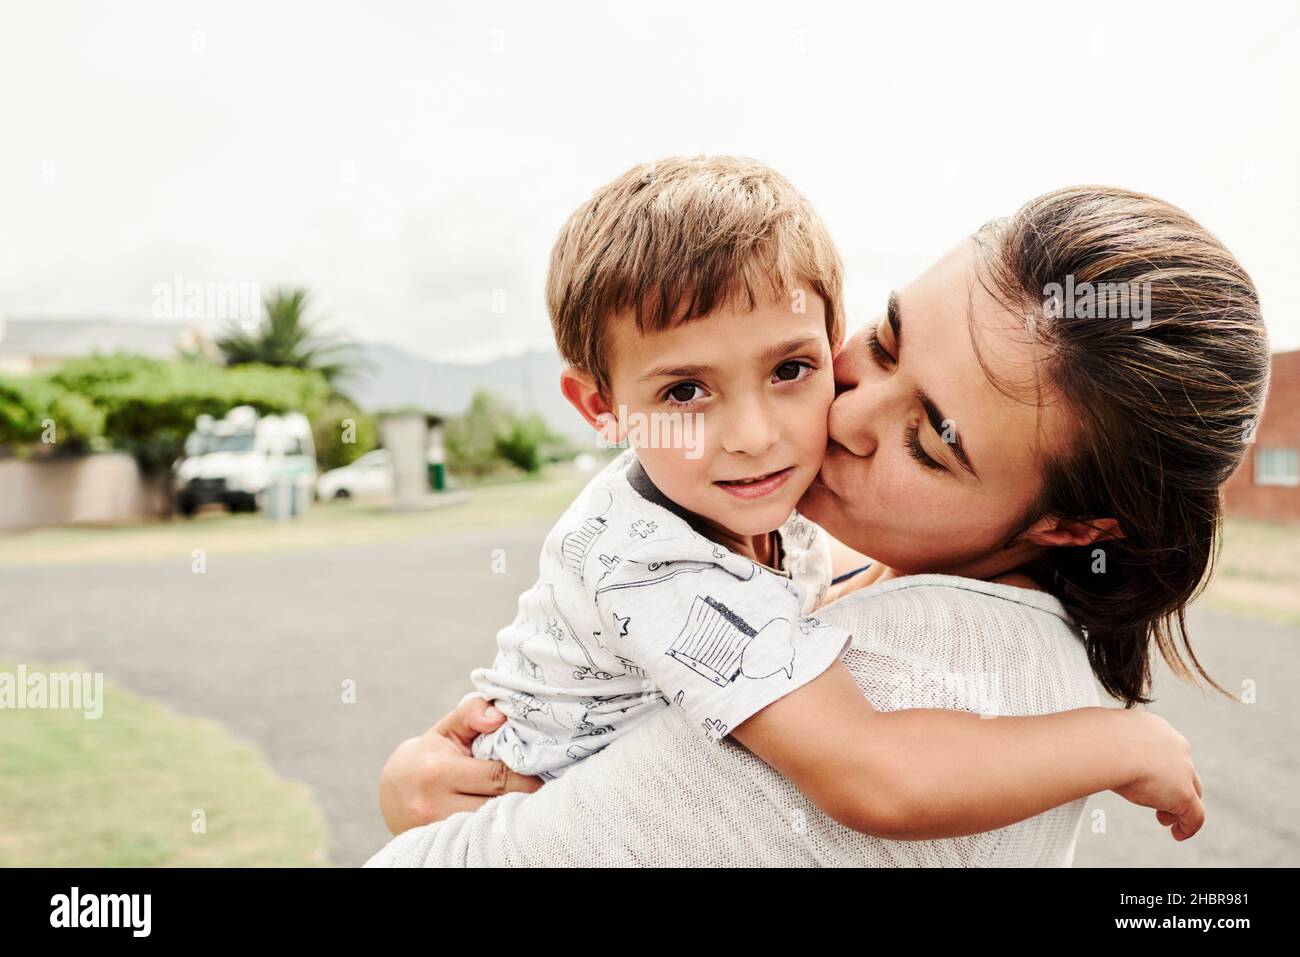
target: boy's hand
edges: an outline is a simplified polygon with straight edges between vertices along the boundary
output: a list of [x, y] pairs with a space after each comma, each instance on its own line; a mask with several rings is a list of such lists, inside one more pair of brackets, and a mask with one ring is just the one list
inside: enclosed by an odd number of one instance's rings
[[442, 820], [460, 811], [474, 810], [491, 798], [512, 791], [533, 792], [543, 785], [542, 779], [519, 774], [500, 761], [473, 758], [470, 745], [479, 733], [495, 730], [506, 717], [479, 695], [470, 694], [426, 733], [402, 742], [394, 751], [382, 771], [379, 786], [380, 807], [386, 824], [394, 835], [414, 827]]
[[1115, 792], [1132, 803], [1156, 809], [1158, 823], [1171, 827], [1171, 834], [1176, 841], [1184, 841], [1198, 832], [1204, 823], [1205, 812], [1201, 798], [1202, 786], [1191, 759], [1191, 748], [1186, 739], [1162, 718], [1147, 711], [1117, 712], [1123, 720], [1129, 721], [1128, 734], [1133, 734], [1136, 726], [1140, 773], [1130, 784], [1114, 788]]

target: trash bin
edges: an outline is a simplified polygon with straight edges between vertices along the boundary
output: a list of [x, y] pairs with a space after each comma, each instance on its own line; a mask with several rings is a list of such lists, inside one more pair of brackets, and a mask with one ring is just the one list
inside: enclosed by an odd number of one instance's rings
[[284, 520], [301, 516], [306, 512], [309, 501], [309, 491], [292, 475], [281, 475], [272, 479], [265, 489], [263, 503], [263, 509], [267, 518], [271, 520]]
[[282, 477], [271, 478], [264, 491], [263, 498], [263, 512], [268, 520], [282, 520], [288, 517], [291, 506], [291, 488], [287, 480]]

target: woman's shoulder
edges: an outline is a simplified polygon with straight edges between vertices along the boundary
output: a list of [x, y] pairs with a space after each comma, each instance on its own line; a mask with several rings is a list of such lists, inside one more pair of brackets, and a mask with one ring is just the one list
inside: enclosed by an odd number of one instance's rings
[[860, 678], [907, 684], [923, 676], [997, 683], [1001, 700], [1000, 713], [1013, 714], [1043, 713], [1098, 703], [1096, 685], [1082, 635], [1056, 597], [1044, 591], [955, 576], [928, 574], [891, 579], [865, 588], [819, 610], [818, 618], [851, 631], [857, 656], [846, 655], [844, 663], [863, 672]]
[[1039, 612], [1066, 627], [1073, 628], [1073, 623], [1062, 604], [1054, 595], [1035, 586], [1031, 580], [1008, 576], [992, 581], [940, 574], [916, 574], [889, 579], [853, 592], [821, 610], [824, 617], [832, 608], [844, 614], [883, 603], [894, 607], [908, 607], [918, 611], [947, 608], [977, 609], [996, 618], [1008, 614], [1021, 614], [1020, 609]]

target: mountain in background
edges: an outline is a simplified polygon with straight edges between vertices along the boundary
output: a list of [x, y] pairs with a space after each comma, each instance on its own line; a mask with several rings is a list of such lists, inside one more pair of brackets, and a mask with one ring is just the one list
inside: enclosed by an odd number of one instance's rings
[[511, 402], [518, 412], [539, 414], [554, 431], [583, 443], [594, 443], [593, 433], [559, 392], [559, 377], [564, 364], [556, 352], [534, 351], [481, 363], [453, 363], [425, 359], [392, 345], [380, 343], [357, 343], [356, 352], [371, 365], [371, 372], [347, 383], [346, 391], [366, 410], [372, 411], [412, 405], [446, 416], [463, 413], [477, 389], [487, 389]]

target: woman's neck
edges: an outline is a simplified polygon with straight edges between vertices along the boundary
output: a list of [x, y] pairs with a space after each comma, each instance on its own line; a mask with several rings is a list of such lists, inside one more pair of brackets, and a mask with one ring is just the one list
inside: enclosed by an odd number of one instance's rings
[[[829, 588], [820, 607], [824, 607], [855, 592], [896, 578], [907, 577], [908, 573], [901, 573], [876, 561], [867, 569], [840, 583]], [[1013, 569], [993, 577], [984, 577], [977, 579], [1008, 586], [1040, 591], [1045, 590], [1028, 575], [1017, 569]]]
[[822, 602], [822, 607], [840, 599], [852, 593], [893, 578], [900, 577], [894, 570], [878, 562], [873, 562], [869, 567], [837, 585], [830, 586], [825, 595]]

